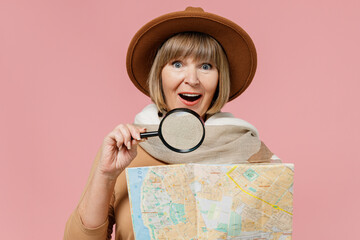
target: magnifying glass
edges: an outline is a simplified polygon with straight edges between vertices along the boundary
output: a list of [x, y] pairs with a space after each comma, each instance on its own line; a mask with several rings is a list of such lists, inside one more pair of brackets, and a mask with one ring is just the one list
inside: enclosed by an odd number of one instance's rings
[[150, 137], [159, 136], [159, 137], [165, 146], [174, 151], [180, 153], [185, 153], [193, 151], [199, 147], [202, 143], [205, 137], [205, 129], [204, 124], [199, 115], [195, 112], [189, 109], [185, 108], [177, 108], [168, 112], [165, 116], [161, 121], [159, 126], [158, 131], [154, 131], [142, 133], [140, 135], [141, 138], [146, 138]]

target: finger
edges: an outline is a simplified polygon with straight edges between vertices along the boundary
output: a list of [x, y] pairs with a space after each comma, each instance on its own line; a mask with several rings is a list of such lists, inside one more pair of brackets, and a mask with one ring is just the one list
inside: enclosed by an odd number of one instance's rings
[[104, 139], [104, 144], [114, 146], [112, 145], [116, 145], [117, 142], [115, 137], [113, 133], [114, 132], [110, 132]]
[[130, 155], [134, 157], [137, 155], [137, 149], [138, 143], [141, 141], [134, 139], [132, 141], [132, 146], [131, 150], [129, 150]]
[[105, 137], [104, 142], [108, 145], [114, 146], [116, 145], [118, 146], [120, 141], [121, 143], [123, 142], [122, 137], [117, 135], [115, 130], [114, 130], [111, 132]]
[[140, 134], [141, 130], [142, 129], [138, 127], [131, 124], [127, 124], [127, 126], [131, 133], [133, 139], [140, 140], [141, 140]]
[[123, 142], [123, 138], [122, 134], [118, 134], [120, 133], [115, 129], [105, 138], [105, 141], [108, 145], [115, 146], [120, 150], [122, 148]]
[[127, 148], [128, 149], [130, 150], [131, 148], [131, 140], [132, 138], [131, 133], [129, 129], [126, 125], [121, 125], [118, 129], [119, 131], [122, 135], [124, 140], [123, 143]]
[[136, 140], [140, 140], [142, 143], [143, 140], [147, 140], [147, 138], [141, 137], [141, 133], [144, 133], [148, 130], [144, 127], [140, 127], [135, 125], [134, 127], [139, 131], [139, 139]]
[[148, 130], [144, 127], [139, 129], [140, 131], [140, 133], [144, 133]]
[[124, 138], [122, 134], [119, 130], [114, 130], [113, 133], [112, 133], [116, 141], [116, 144], [119, 149], [120, 151], [124, 143]]

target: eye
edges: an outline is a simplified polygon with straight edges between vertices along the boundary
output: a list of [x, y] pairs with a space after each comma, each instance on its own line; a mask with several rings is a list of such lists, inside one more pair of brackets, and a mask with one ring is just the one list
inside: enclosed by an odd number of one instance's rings
[[182, 63], [179, 61], [174, 61], [172, 64], [173, 67], [177, 68], [181, 68], [182, 67]]
[[212, 69], [212, 65], [208, 63], [205, 63], [201, 65], [201, 69], [206, 70], [208, 70]]

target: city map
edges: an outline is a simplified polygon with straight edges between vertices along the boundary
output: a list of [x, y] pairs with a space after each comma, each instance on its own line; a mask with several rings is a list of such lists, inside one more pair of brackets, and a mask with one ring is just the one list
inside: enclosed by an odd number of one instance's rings
[[293, 189], [293, 177], [294, 171], [293, 164], [271, 163], [263, 164], [211, 165], [195, 164], [173, 165], [135, 168], [127, 168], [126, 173], [134, 231], [136, 239], [146, 240], [151, 239], [202, 239], [281, 240], [290, 240], [292, 235]]

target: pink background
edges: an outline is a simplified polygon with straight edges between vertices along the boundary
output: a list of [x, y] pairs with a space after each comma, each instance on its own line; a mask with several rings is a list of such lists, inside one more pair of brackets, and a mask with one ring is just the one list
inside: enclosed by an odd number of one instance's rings
[[128, 78], [125, 67], [125, 57], [129, 41], [135, 32], [148, 21], [167, 12], [185, 9], [187, 5], [200, 6], [206, 10], [226, 17], [238, 23], [252, 36], [258, 51], [258, 70], [253, 83], [244, 94], [226, 106], [224, 110], [233, 112], [235, 116], [245, 119], [257, 127], [264, 142], [285, 162], [291, 162], [296, 164], [294, 212], [294, 239], [357, 239], [360, 208], [359, 179], [360, 158], [358, 137], [360, 117], [359, 106], [360, 69], [359, 65], [360, 47], [360, 2], [356, 0], [338, 1], [288, 0], [256, 1], [252, 0], [198, 1], [150, 1], [144, 0], [124, 1], [64, 0], [60, 1], [32, 0], [1, 0], [0, 5], [0, 154], [0, 239], [62, 239], [65, 222], [77, 203], [87, 178], [92, 162], [104, 136], [118, 124], [132, 122], [134, 115], [149, 103], [149, 99], [136, 90]]

